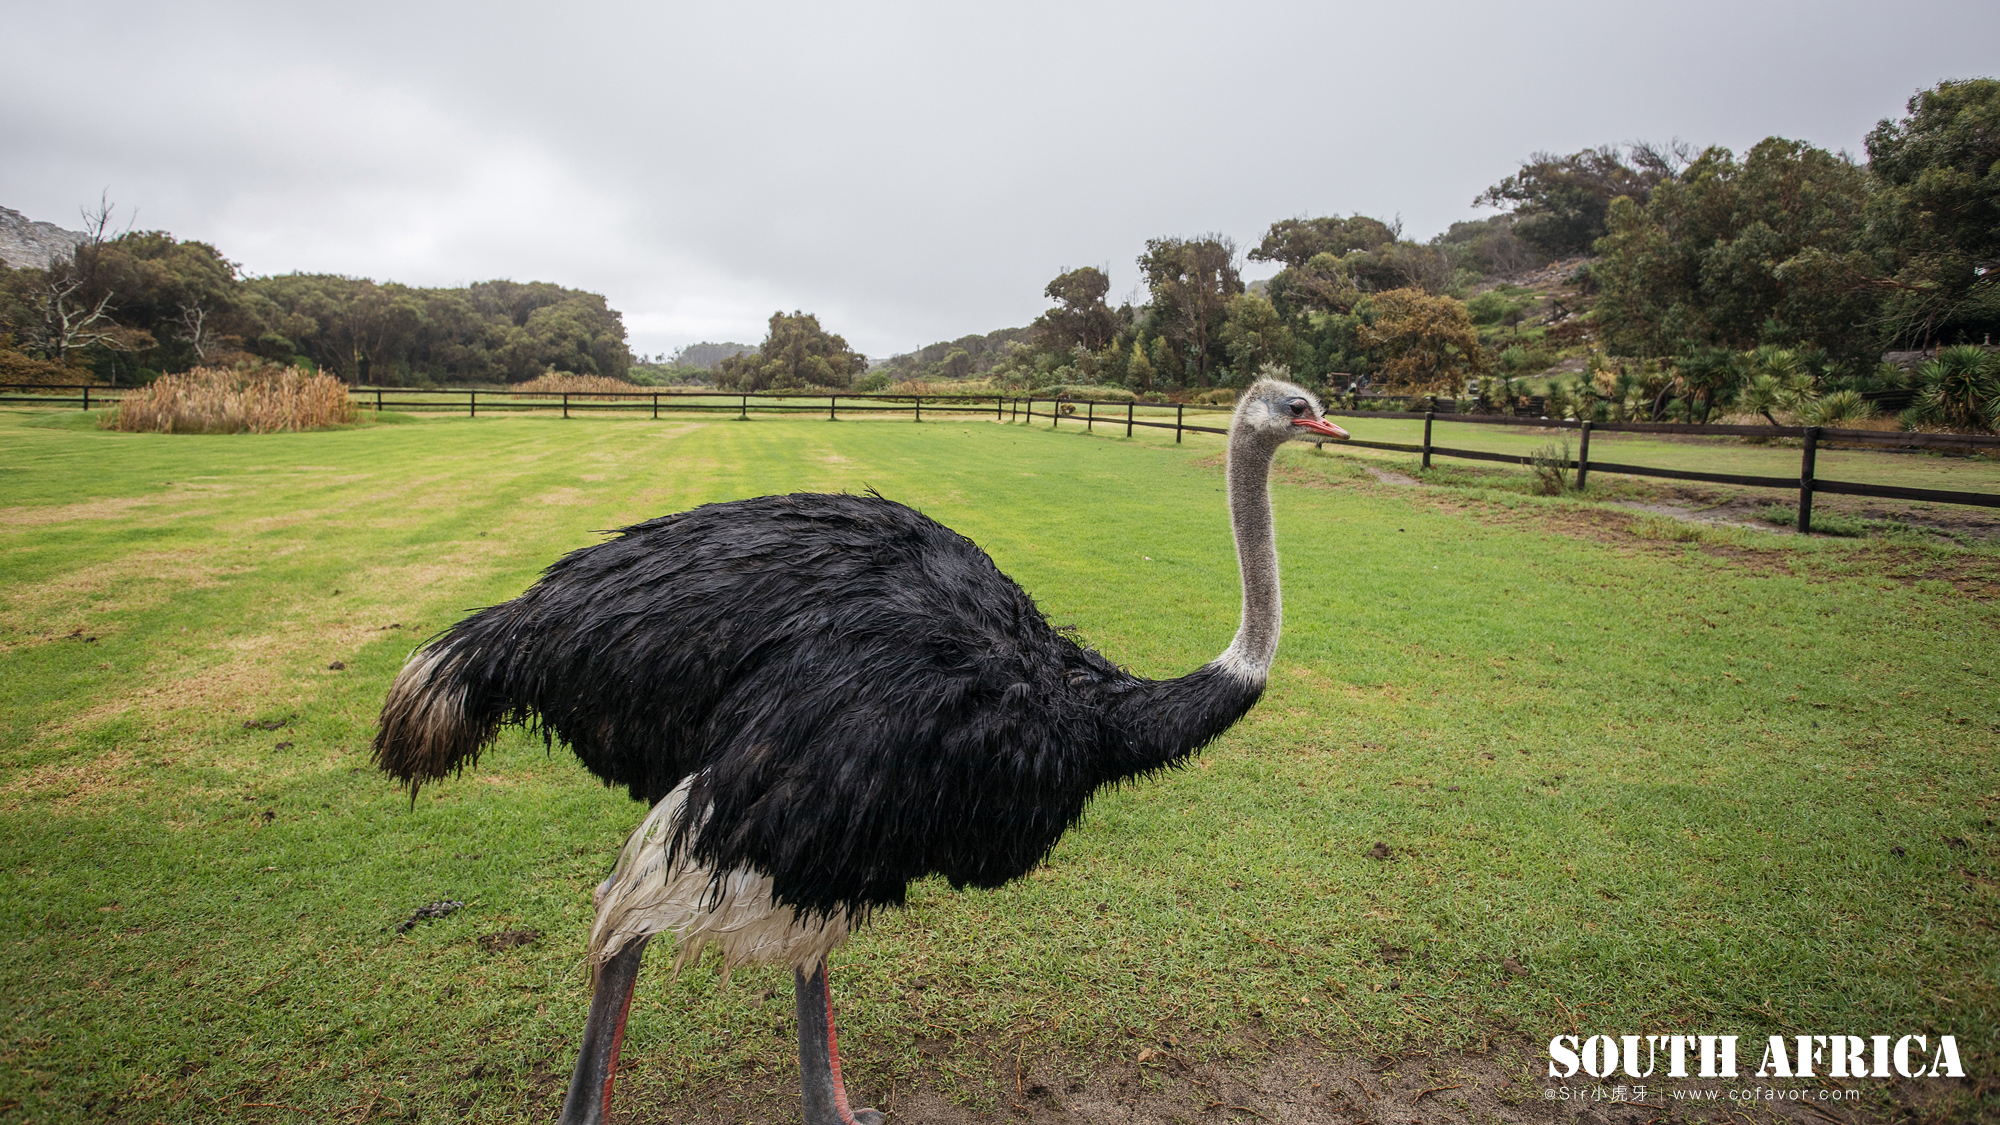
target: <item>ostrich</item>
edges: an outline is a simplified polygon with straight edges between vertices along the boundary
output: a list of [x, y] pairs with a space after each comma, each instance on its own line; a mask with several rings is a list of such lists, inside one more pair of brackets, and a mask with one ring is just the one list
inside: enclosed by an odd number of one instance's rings
[[876, 1110], [849, 1108], [842, 1082], [825, 958], [877, 909], [902, 905], [910, 880], [941, 873], [954, 887], [998, 887], [1037, 866], [1101, 786], [1177, 765], [1228, 728], [1259, 699], [1279, 641], [1280, 591], [1267, 476], [1277, 448], [1292, 437], [1346, 437], [1307, 390], [1270, 379], [1251, 386], [1234, 412], [1228, 443], [1228, 497], [1242, 580], [1241, 626], [1221, 656], [1180, 679], [1136, 678], [1049, 625], [1028, 596], [967, 538], [880, 496], [793, 494], [713, 504], [638, 524], [559, 560], [521, 597], [469, 616], [413, 655], [388, 692], [374, 749], [376, 763], [412, 790], [475, 762], [503, 724], [524, 723], [568, 744], [591, 772], [653, 806], [594, 895], [593, 996], [562, 1122], [603, 1122], [641, 954], [656, 933], [677, 937], [676, 969], [717, 944], [725, 966], [776, 961], [794, 967], [805, 1125], [881, 1125]]

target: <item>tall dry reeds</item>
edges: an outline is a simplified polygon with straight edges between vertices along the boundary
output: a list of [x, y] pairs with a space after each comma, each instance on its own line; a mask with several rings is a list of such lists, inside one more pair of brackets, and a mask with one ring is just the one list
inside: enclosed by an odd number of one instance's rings
[[[917, 379], [898, 382], [885, 387], [881, 393], [901, 395], [943, 396], [962, 395], [990, 395], [996, 393], [990, 380], [930, 380]], [[824, 393], [824, 388], [804, 388], [811, 393]]]
[[567, 393], [575, 397], [609, 397], [615, 395], [642, 392], [648, 390], [635, 384], [600, 375], [579, 375], [571, 373], [550, 371], [529, 381], [512, 385], [510, 389], [515, 395], [523, 397], [549, 397]]
[[206, 367], [160, 377], [145, 388], [128, 393], [106, 425], [114, 430], [173, 433], [262, 433], [311, 429], [355, 421], [359, 413], [348, 398], [345, 385], [335, 376], [296, 369]]

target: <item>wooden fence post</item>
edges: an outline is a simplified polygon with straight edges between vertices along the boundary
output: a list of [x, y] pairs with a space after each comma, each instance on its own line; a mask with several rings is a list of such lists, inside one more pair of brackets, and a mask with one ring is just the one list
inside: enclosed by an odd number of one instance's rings
[[566, 420], [569, 416], [568, 408], [569, 406], [569, 392], [562, 392], [562, 417]]
[[747, 394], [741, 396], [740, 407], [739, 420], [747, 420]]
[[1184, 404], [1176, 404], [1175, 440], [1178, 445], [1182, 440], [1182, 428], [1184, 409]]
[[83, 390], [82, 399], [82, 410], [87, 412], [89, 408], [89, 402], [90, 384], [84, 384], [82, 390]]
[[1133, 414], [1134, 404], [1128, 401], [1126, 438], [1131, 438], [1133, 429]]
[[1585, 419], [1580, 426], [1580, 446], [1578, 456], [1578, 469], [1575, 488], [1581, 493], [1586, 486], [1589, 458], [1589, 446], [1592, 423]]
[[469, 417], [476, 417], [476, 390], [472, 390], [468, 392], [469, 394]]
[[996, 395], [996, 421], [1003, 421], [1005, 404], [1005, 396], [1001, 395]]
[[1434, 411], [1426, 411], [1424, 418], [1424, 426], [1421, 464], [1423, 469], [1429, 469], [1431, 465], [1432, 433], [1432, 425], [1435, 413]]
[[658, 420], [659, 402], [660, 395], [656, 391], [652, 396], [652, 419]]
[[1805, 428], [1797, 512], [1797, 525], [1800, 535], [1810, 535], [1811, 523], [1817, 443], [1821, 430], [1817, 425]]
[[836, 410], [837, 402], [837, 395], [829, 395], [829, 420], [833, 421], [837, 420]]
[[913, 422], [921, 423], [921, 395], [913, 396], [914, 410]]
[[378, 386], [375, 390], [375, 411], [379, 418], [382, 408], [382, 389]]
[[1059, 428], [1060, 417], [1062, 408], [1063, 401], [1060, 397], [1052, 402], [1051, 416], [1052, 418], [1052, 429]]
[[1093, 432], [1094, 422], [1094, 400], [1087, 401], [1087, 411], [1086, 426], [1087, 432]]

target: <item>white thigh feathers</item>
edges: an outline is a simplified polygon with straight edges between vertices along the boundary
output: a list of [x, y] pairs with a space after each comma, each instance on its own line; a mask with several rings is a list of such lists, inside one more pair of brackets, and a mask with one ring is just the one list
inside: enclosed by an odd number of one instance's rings
[[628, 840], [610, 877], [596, 891], [597, 916], [588, 945], [593, 962], [609, 960], [629, 940], [667, 932], [677, 937], [676, 971], [697, 959], [705, 946], [713, 942], [722, 950], [725, 973], [737, 965], [779, 962], [808, 968], [847, 940], [854, 920], [846, 913], [801, 921], [791, 907], [774, 903], [772, 878], [747, 866], [728, 871], [716, 896], [713, 871], [683, 859], [668, 867], [668, 837], [673, 820], [684, 806], [691, 779], [685, 781], [655, 807]]

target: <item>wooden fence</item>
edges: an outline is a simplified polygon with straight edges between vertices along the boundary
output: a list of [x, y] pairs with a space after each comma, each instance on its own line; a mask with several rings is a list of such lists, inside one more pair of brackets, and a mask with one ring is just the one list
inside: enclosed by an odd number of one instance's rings
[[[1418, 444], [1352, 439], [1340, 444], [1418, 454], [1425, 469], [1435, 457], [1532, 465], [1536, 457], [1441, 446], [1432, 442], [1435, 424], [1492, 425], [1578, 431], [1580, 448], [1562, 465], [1575, 470], [1579, 489], [1592, 472], [1797, 491], [1798, 530], [1810, 532], [1814, 494], [1821, 493], [2000, 508], [2000, 495], [1819, 479], [1815, 473], [1816, 454], [1823, 444], [2000, 452], [2000, 436], [1906, 433], [1828, 428], [1659, 423], [1599, 423], [1532, 417], [1447, 412], [1328, 409], [1328, 416], [1424, 421], [1423, 438]], [[907, 413], [920, 423], [926, 410], [935, 415], [979, 415], [1007, 421], [1046, 419], [1057, 429], [1066, 422], [1094, 431], [1095, 425], [1122, 426], [1128, 438], [1136, 428], [1171, 429], [1178, 444], [1186, 433], [1227, 434], [1227, 426], [1189, 421], [1189, 415], [1224, 422], [1231, 407], [985, 395], [816, 394], [758, 394], [664, 391], [602, 392], [537, 392], [370, 387], [349, 392], [358, 405], [378, 411], [388, 408], [491, 414], [559, 410], [566, 419], [574, 412], [719, 413], [746, 419], [753, 413], [818, 416]], [[1591, 460], [1590, 439], [1593, 433], [1671, 434], [1802, 439], [1800, 470], [1796, 478], [1678, 470]], [[0, 402], [89, 408], [116, 402], [125, 388], [73, 385], [0, 385]]]

